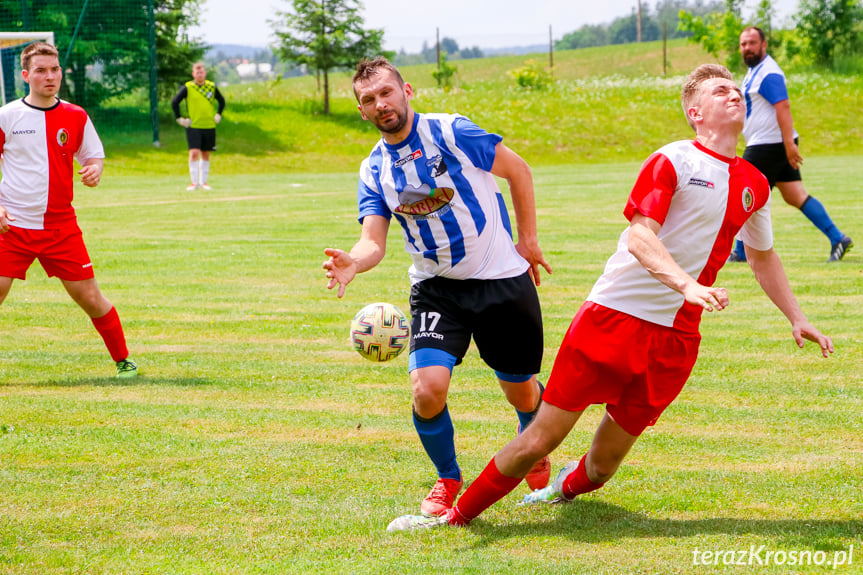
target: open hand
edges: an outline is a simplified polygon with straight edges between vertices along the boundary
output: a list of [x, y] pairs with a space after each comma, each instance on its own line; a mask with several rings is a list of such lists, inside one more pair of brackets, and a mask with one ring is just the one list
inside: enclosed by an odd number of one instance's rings
[[323, 252], [330, 258], [324, 262], [322, 267], [326, 271], [325, 276], [330, 279], [327, 284], [327, 289], [333, 289], [337, 284], [339, 287], [337, 297], [342, 298], [348, 283], [353, 280], [357, 272], [356, 262], [350, 254], [340, 249], [327, 248]]
[[834, 352], [834, 348], [831, 338], [823, 334], [816, 328], [807, 321], [803, 321], [796, 324], [792, 325], [792, 335], [799, 348], [803, 348], [806, 340], [819, 344], [823, 357], [827, 358]]

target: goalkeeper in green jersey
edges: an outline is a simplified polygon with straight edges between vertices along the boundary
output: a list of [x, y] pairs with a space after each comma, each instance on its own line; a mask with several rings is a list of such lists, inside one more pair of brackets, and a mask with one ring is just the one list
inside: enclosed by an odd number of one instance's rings
[[[186, 134], [189, 150], [189, 169], [191, 182], [186, 191], [198, 189], [210, 190], [208, 179], [210, 165], [210, 153], [216, 150], [216, 125], [220, 122], [225, 105], [225, 99], [213, 82], [206, 79], [206, 67], [201, 61], [193, 65], [193, 80], [186, 82], [172, 99], [172, 107], [177, 123], [186, 129]], [[188, 117], [181, 117], [180, 102], [185, 99], [187, 103]]]

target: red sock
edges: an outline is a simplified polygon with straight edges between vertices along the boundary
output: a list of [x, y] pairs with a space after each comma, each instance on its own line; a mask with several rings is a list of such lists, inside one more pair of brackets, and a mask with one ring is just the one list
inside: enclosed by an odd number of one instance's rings
[[92, 322], [104, 341], [113, 360], [116, 362], [127, 359], [129, 355], [123, 330], [119, 317], [115, 308], [113, 306], [110, 311], [104, 316], [97, 318], [91, 318]]
[[523, 479], [505, 476], [501, 474], [496, 465], [493, 458], [476, 480], [474, 480], [465, 492], [459, 499], [454, 509], [455, 515], [450, 521], [466, 524], [496, 502], [512, 491]]
[[586, 471], [586, 461], [587, 453], [579, 461], [577, 468], [564, 479], [561, 490], [563, 497], [570, 500], [581, 494], [590, 492], [601, 488], [604, 484], [592, 482], [588, 477]]

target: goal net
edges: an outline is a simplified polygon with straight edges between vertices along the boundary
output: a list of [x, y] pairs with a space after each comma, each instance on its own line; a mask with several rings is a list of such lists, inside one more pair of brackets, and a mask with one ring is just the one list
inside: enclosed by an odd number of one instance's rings
[[4, 106], [7, 102], [26, 96], [26, 86], [21, 75], [20, 54], [30, 43], [37, 41], [44, 41], [54, 45], [54, 32], [0, 32], [0, 101]]

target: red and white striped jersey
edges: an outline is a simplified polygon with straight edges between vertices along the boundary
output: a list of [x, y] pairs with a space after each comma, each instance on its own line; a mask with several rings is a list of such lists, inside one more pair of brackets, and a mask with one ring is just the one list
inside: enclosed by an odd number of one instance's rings
[[[638, 212], [662, 224], [658, 237], [675, 261], [690, 275], [703, 285], [712, 286], [720, 269], [726, 262], [738, 230], [745, 244], [759, 250], [772, 248], [773, 239], [769, 208], [770, 192], [766, 179], [753, 165], [739, 157], [727, 158], [709, 150], [695, 141], [680, 141], [666, 145], [650, 156], [641, 169], [624, 211], [628, 221]], [[629, 227], [620, 236], [616, 252], [607, 262], [604, 273], [597, 281], [587, 299], [602, 305], [654, 323], [688, 332], [697, 332], [703, 308], [686, 303], [683, 296], [655, 279], [628, 250]]]
[[102, 144], [90, 119], [81, 107], [59, 100], [56, 105], [48, 109], [35, 108], [22, 99], [10, 103], [0, 109], [0, 203], [15, 219], [10, 225], [28, 229], [55, 229], [78, 226], [73, 205], [73, 157], [82, 165], [91, 158], [105, 158]]

